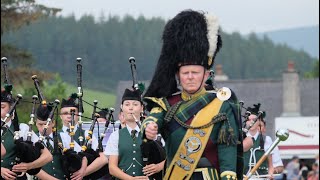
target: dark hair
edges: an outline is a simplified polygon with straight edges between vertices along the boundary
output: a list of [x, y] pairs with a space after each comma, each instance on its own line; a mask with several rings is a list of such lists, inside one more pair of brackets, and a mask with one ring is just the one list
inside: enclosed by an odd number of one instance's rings
[[293, 160], [299, 159], [299, 157], [295, 155], [295, 156], [292, 157], [292, 161]]

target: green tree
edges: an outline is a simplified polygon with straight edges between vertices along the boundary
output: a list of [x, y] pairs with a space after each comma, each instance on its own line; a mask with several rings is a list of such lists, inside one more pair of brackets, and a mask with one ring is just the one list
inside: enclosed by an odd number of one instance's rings
[[312, 71], [308, 72], [305, 73], [305, 77], [308, 78], [319, 78], [319, 60], [317, 60], [314, 64]]
[[[23, 26], [28, 25], [32, 22], [40, 18], [49, 16], [54, 15], [62, 9], [50, 8], [37, 3], [33, 0], [1, 0], [1, 37], [5, 33], [19, 29]], [[1, 56], [6, 56], [11, 58], [15, 60], [19, 65], [21, 61], [25, 62], [21, 65], [31, 64], [33, 60], [32, 55], [26, 51], [18, 49], [12, 45], [8, 44], [3, 44], [1, 40]]]
[[[61, 77], [57, 74], [55, 74], [53, 79], [44, 81], [39, 77], [38, 79], [40, 83], [40, 89], [47, 103], [53, 102], [56, 99], [61, 100], [61, 99], [66, 97], [66, 90], [67, 86], [65, 82], [63, 82]], [[34, 87], [25, 87], [22, 92], [20, 91], [19, 93], [23, 94], [23, 98], [17, 107], [17, 111], [19, 114], [19, 121], [27, 124], [30, 119], [30, 116], [32, 108], [32, 97], [33, 95], [37, 95], [38, 97], [38, 93]], [[59, 114], [55, 114], [55, 118], [59, 118]], [[61, 124], [59, 121], [59, 126], [61, 126]], [[17, 88], [16, 90], [13, 92], [17, 92]]]

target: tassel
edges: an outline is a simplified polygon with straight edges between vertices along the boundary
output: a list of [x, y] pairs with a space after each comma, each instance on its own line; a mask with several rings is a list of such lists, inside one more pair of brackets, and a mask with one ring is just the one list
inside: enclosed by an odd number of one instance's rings
[[231, 127], [229, 127], [228, 130], [228, 138], [227, 143], [228, 147], [230, 145], [236, 145], [237, 143], [237, 141], [235, 137], [233, 128]]
[[223, 124], [219, 132], [218, 140], [218, 144], [222, 144], [226, 143], [226, 132], [227, 134], [226, 130], [226, 126], [224, 125]]

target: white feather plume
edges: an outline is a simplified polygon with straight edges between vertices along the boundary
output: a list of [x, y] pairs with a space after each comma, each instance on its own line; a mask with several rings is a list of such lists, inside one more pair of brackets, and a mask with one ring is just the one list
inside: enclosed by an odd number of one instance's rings
[[211, 57], [212, 57], [214, 52], [216, 51], [217, 45], [218, 35], [219, 25], [218, 18], [215, 16], [207, 14], [205, 14], [205, 16], [207, 23], [207, 32], [208, 30], [207, 36], [209, 43], [209, 47], [208, 56]]

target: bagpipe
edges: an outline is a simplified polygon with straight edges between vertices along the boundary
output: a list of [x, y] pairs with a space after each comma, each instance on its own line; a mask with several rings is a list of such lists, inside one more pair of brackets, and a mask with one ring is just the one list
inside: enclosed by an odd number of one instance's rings
[[111, 125], [112, 123], [114, 129], [115, 129], [115, 125], [114, 127], [115, 121], [113, 115], [113, 111], [114, 113], [115, 109], [111, 107], [108, 109], [108, 113], [105, 118], [106, 118], [107, 122], [106, 120], [104, 128], [103, 133], [101, 133], [99, 138], [98, 139], [98, 148], [99, 152], [103, 152], [103, 147], [102, 142], [107, 132], [110, 122], [111, 122]]
[[[82, 130], [82, 123], [83, 123], [82, 119], [82, 115], [84, 111], [82, 102], [83, 103], [82, 99], [83, 95], [82, 82], [82, 69], [81, 58], [78, 58], [76, 59], [77, 63], [76, 67], [77, 69], [77, 84], [78, 94], [77, 92], [79, 108], [78, 109], [79, 114], [78, 125], [80, 130]], [[82, 146], [84, 142], [84, 136], [83, 131], [80, 131], [80, 136], [78, 138], [80, 144], [78, 145]]]
[[74, 117], [75, 119], [75, 109], [71, 109], [70, 111], [71, 117], [70, 130], [69, 134], [71, 139], [70, 141], [69, 148], [70, 149], [64, 148], [62, 156], [62, 167], [67, 178], [70, 179], [70, 175], [75, 172], [79, 170], [82, 166], [82, 160], [83, 156], [79, 155], [74, 149], [75, 145], [74, 138], [75, 131], [74, 133], [75, 122]]
[[[88, 135], [84, 144], [82, 147], [82, 151], [78, 153], [80, 154], [88, 159], [88, 165], [90, 165], [95, 159], [99, 157], [101, 152], [103, 152], [103, 148], [101, 143], [101, 148], [99, 145], [97, 150], [93, 150], [91, 144], [92, 146], [92, 137], [95, 126], [95, 125], [97, 122], [97, 120], [100, 116], [96, 111], [98, 101], [96, 99], [94, 102], [92, 117], [92, 122], [90, 128], [88, 132]], [[106, 164], [98, 170], [89, 175], [84, 177], [84, 179], [97, 179], [110, 173], [109, 172], [108, 164]], [[105, 126], [108, 127], [109, 121], [107, 121]], [[97, 139], [100, 140], [100, 139], [101, 138]]]
[[[256, 104], [253, 104], [253, 107], [244, 107], [244, 102], [240, 102], [241, 107], [241, 111], [243, 109], [245, 109], [245, 114], [241, 116], [243, 116], [245, 120], [243, 125], [242, 132], [243, 139], [247, 138], [247, 134], [252, 127], [257, 123], [258, 123], [258, 120], [263, 120], [264, 116], [265, 118], [265, 112], [260, 110], [259, 110], [261, 105], [260, 103]], [[254, 153], [259, 150], [264, 150], [265, 137], [266, 136], [262, 135], [261, 129], [260, 129], [259, 144], [259, 148], [253, 150], [252, 154], [256, 154]], [[248, 126], [246, 122], [250, 119], [249, 118], [252, 114], [257, 116], [251, 121], [251, 122]], [[254, 157], [253, 157], [254, 159], [256, 158]], [[249, 167], [251, 166], [250, 164]]]
[[[165, 150], [161, 142], [161, 138], [159, 137], [155, 140], [148, 140], [144, 132], [142, 135], [143, 140], [141, 145], [140, 146], [142, 154], [143, 166], [145, 166], [151, 164], [156, 164], [161, 162], [165, 160], [166, 156]], [[137, 79], [137, 74], [136, 70], [135, 59], [134, 57], [130, 57], [129, 60], [130, 65], [132, 74], [133, 82], [132, 88], [135, 90], [139, 90], [139, 85]], [[152, 179], [161, 180], [162, 178], [162, 171], [159, 172], [149, 177]], [[133, 117], [135, 118], [136, 122], [140, 128], [140, 124], [144, 119], [144, 114], [142, 113], [139, 120], [134, 116]]]
[[[23, 162], [27, 163], [32, 162], [40, 157], [41, 153], [41, 149], [45, 148], [42, 146], [36, 145], [35, 146], [31, 140], [32, 132], [32, 127], [33, 123], [34, 113], [35, 112], [34, 107], [36, 103], [37, 97], [35, 96], [32, 97], [33, 101], [33, 106], [30, 117], [31, 119], [29, 122], [29, 127], [27, 135], [27, 139], [25, 142], [21, 136], [20, 138], [20, 131], [17, 114], [15, 110], [17, 105], [22, 98], [22, 94], [18, 94], [16, 98], [1, 123], [2, 128], [4, 125], [13, 136], [15, 145], [16, 156], [15, 160], [15, 164], [19, 164], [19, 163]], [[4, 75], [5, 81], [4, 79], [5, 87], [11, 97], [11, 91], [13, 86], [10, 83], [7, 71], [7, 57], [2, 57], [1, 61], [3, 65]], [[13, 132], [6, 124], [7, 119], [11, 117], [11, 119], [14, 115], [12, 122], [15, 127], [14, 126], [15, 131]], [[33, 175], [37, 174], [40, 170], [42, 168], [38, 168], [34, 169], [31, 169], [27, 171], [28, 174]], [[26, 173], [20, 173], [19, 177], [23, 176]]]
[[[71, 174], [77, 171], [81, 168], [82, 162], [82, 157], [86, 157], [88, 161], [89, 166], [94, 160], [100, 156], [99, 153], [103, 151], [103, 149], [95, 151], [91, 148], [92, 142], [92, 136], [95, 125], [99, 116], [96, 112], [97, 104], [98, 102], [96, 100], [94, 101], [92, 117], [91, 116], [92, 122], [90, 128], [88, 132], [88, 136], [84, 139], [82, 124], [83, 123], [82, 119], [84, 110], [83, 109], [83, 101], [82, 96], [83, 98], [82, 77], [82, 69], [81, 58], [77, 58], [77, 76], [78, 94], [77, 92], [78, 104], [79, 114], [76, 115], [79, 116], [78, 125], [80, 135], [78, 139], [79, 140], [79, 144], [81, 148], [81, 152], [74, 151], [74, 144], [75, 146], [74, 137], [74, 125], [75, 127], [74, 116], [76, 116], [74, 111], [71, 112], [72, 118], [70, 129], [70, 134], [69, 132], [71, 138], [70, 149], [65, 149], [62, 160], [63, 162], [63, 167], [66, 171], [66, 174]], [[84, 177], [84, 179], [97, 179], [109, 173], [109, 169], [107, 163], [106, 165], [89, 175]]]
[[[59, 141], [57, 128], [58, 122], [56, 122], [55, 127], [53, 130], [54, 142], [54, 149], [53, 154], [61, 154], [61, 161], [64, 172], [68, 179], [70, 179], [70, 174], [71, 174], [77, 171], [81, 168], [82, 162], [82, 156], [78, 155], [74, 150], [74, 142], [73, 138], [74, 132], [73, 133], [74, 125], [74, 119], [75, 113], [73, 108], [71, 111], [72, 119], [70, 129], [70, 138], [71, 136], [70, 148], [68, 149], [64, 147], [62, 142]], [[57, 108], [58, 104], [60, 103], [58, 99], [54, 101], [56, 102], [47, 104], [47, 102], [40, 88], [39, 81], [36, 75], [33, 75], [32, 78], [34, 82], [34, 84], [39, 96], [39, 101], [41, 105], [46, 106], [50, 105], [50, 106], [54, 105], [47, 119], [47, 123], [46, 124], [42, 136], [40, 133], [39, 141], [34, 145], [42, 146], [46, 146], [43, 142], [47, 135], [46, 134], [47, 128], [49, 124], [52, 120], [53, 119], [54, 111], [58, 109]]]
[[[254, 106], [253, 108], [249, 107], [244, 107], [244, 102], [239, 102], [239, 103], [241, 107], [241, 112], [243, 108], [244, 110], [245, 108], [245, 114], [241, 116], [245, 119], [244, 122], [243, 126], [242, 131], [244, 134], [248, 132], [255, 124], [258, 120], [263, 118], [265, 116], [265, 112], [259, 110], [261, 104], [260, 103], [252, 105]], [[249, 116], [253, 114], [256, 115], [256, 116], [250, 124], [248, 125], [245, 123], [249, 120]]]
[[[70, 179], [70, 175], [75, 172], [79, 170], [82, 166], [82, 163], [83, 155], [77, 154], [79, 153], [74, 150], [75, 144], [74, 140], [75, 130], [74, 132], [75, 124], [75, 110], [71, 108], [70, 112], [71, 116], [70, 130], [69, 131], [70, 139], [69, 149], [64, 147], [62, 157], [62, 167], [67, 178]], [[77, 75], [78, 90], [77, 97], [78, 95], [79, 105], [79, 110], [78, 108], [79, 114], [78, 113], [79, 119], [78, 123], [79, 127], [80, 133], [79, 139], [78, 137], [80, 144], [78, 145], [82, 146], [84, 137], [83, 139], [82, 128], [82, 112], [83, 114], [82, 99], [83, 94], [82, 87], [82, 79], [81, 81], [82, 71], [81, 58], [77, 58], [77, 71], [78, 77]]]

